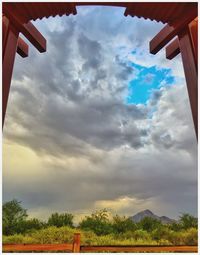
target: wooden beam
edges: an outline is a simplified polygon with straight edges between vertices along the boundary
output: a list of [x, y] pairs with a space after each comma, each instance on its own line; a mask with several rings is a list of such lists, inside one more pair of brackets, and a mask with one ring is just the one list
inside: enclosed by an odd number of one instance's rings
[[191, 252], [198, 252], [198, 247], [196, 246], [161, 246], [163, 245], [157, 246], [144, 246], [140, 245], [142, 246], [81, 246], [81, 252], [91, 253], [98, 252], [107, 252], [111, 253], [115, 252], [119, 253], [120, 252], [133, 252], [131, 253], [138, 252], [143, 252], [141, 253], [148, 252]]
[[22, 18], [19, 17], [21, 16], [14, 15], [14, 12], [11, 12], [10, 8], [6, 5], [4, 5], [3, 11], [7, 18], [11, 21], [18, 31], [22, 33], [38, 50], [41, 53], [46, 51], [46, 40], [42, 35], [31, 22], [29, 22], [26, 24], [23, 23]]
[[3, 14], [2, 21], [2, 41], [3, 53], [2, 58], [4, 59], [5, 48], [6, 46], [7, 39], [9, 27], [9, 22], [8, 18], [4, 15]]
[[37, 48], [39, 52], [46, 52], [46, 40], [42, 35], [31, 22], [27, 22], [29, 23], [25, 24], [21, 27], [21, 31], [26, 38]]
[[4, 124], [5, 117], [7, 105], [9, 95], [11, 79], [12, 78], [12, 74], [14, 63], [17, 47], [19, 33], [13, 25], [9, 22], [8, 23], [5, 30], [4, 28], [3, 32], [4, 34], [3, 37], [4, 44], [3, 47], [3, 55], [2, 74], [2, 123], [2, 127]]
[[38, 252], [45, 251], [72, 251], [73, 245], [71, 244], [6, 244], [4, 245], [3, 246], [3, 252], [17, 252], [22, 251], [26, 252], [27, 251], [40, 251]]
[[193, 44], [189, 27], [186, 27], [179, 35], [179, 42], [180, 48], [183, 64], [187, 86], [190, 103], [194, 126], [197, 139], [198, 139], [198, 85], [197, 68], [195, 60], [194, 50], [193, 48]]
[[179, 42], [178, 38], [174, 39], [166, 48], [166, 58], [170, 60], [176, 57], [180, 52]]
[[20, 56], [24, 58], [27, 57], [28, 57], [29, 46], [24, 41], [20, 36], [18, 39], [17, 52]]
[[159, 51], [171, 40], [187, 25], [193, 20], [197, 17], [197, 8], [193, 8], [190, 12], [183, 16], [182, 19], [179, 19], [169, 25], [169, 24], [164, 27], [150, 42], [150, 53], [155, 54]]

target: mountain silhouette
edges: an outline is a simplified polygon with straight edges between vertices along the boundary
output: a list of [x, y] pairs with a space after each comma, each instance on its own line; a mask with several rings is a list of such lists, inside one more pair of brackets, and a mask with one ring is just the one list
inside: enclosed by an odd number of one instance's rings
[[170, 224], [176, 221], [173, 219], [168, 218], [170, 217], [165, 216], [161, 216], [161, 217], [156, 215], [151, 211], [147, 209], [138, 213], [133, 216], [130, 217], [130, 219], [132, 219], [135, 223], [136, 221], [136, 223], [141, 221], [143, 218], [148, 217], [159, 220], [160, 221], [164, 224]]

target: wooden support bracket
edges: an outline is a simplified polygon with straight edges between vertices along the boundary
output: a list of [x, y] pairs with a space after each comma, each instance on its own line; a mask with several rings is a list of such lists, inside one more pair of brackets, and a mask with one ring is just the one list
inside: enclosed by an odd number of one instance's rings
[[29, 22], [26, 24], [22, 21], [19, 15], [15, 15], [15, 13], [11, 11], [11, 9], [6, 5], [4, 5], [3, 8], [3, 12], [9, 20], [11, 20], [17, 31], [21, 32], [31, 43], [31, 44], [37, 48], [40, 53], [41, 51], [41, 53], [46, 51], [46, 40], [42, 35], [31, 22]]
[[197, 8], [194, 8], [181, 19], [179, 19], [175, 22], [173, 24], [167, 25], [150, 41], [150, 53], [155, 54], [158, 52], [171, 40], [188, 24], [197, 17]]
[[28, 57], [29, 48], [28, 43], [27, 45], [21, 37], [18, 38], [17, 52], [20, 56], [24, 58], [27, 57]]
[[166, 58], [170, 60], [174, 58], [180, 53], [179, 40], [178, 38], [174, 39], [166, 48]]

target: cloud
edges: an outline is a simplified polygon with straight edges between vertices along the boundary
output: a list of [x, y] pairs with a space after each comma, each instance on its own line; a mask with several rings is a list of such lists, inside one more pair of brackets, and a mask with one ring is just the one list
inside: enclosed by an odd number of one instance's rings
[[[72, 154], [77, 147], [83, 147], [82, 151], [86, 150], [88, 144], [102, 149], [109, 150], [122, 145], [128, 144], [132, 147], [138, 148], [143, 146], [140, 137], [142, 134], [133, 120], [145, 118], [146, 112], [142, 109], [134, 105], [130, 106], [124, 104], [121, 98], [121, 91], [126, 88], [126, 83], [133, 70], [125, 63], [121, 62], [113, 52], [107, 57], [107, 52], [99, 42], [88, 38], [81, 31], [74, 34], [74, 31], [78, 29], [75, 22], [69, 22], [64, 31], [55, 34], [48, 32], [49, 44], [49, 51], [45, 58], [43, 58], [40, 64], [36, 64], [36, 56], [30, 56], [31, 65], [27, 65], [26, 71], [20, 70], [16, 70], [17, 73], [21, 71], [21, 76], [14, 79], [11, 94], [13, 104], [19, 107], [7, 112], [11, 117], [10, 122], [17, 122], [17, 125], [29, 130], [24, 138], [12, 130], [6, 132], [6, 137], [17, 141], [27, 145], [40, 152], [43, 151], [54, 154], [67, 153], [69, 146]], [[127, 123], [123, 131], [119, 129], [120, 120], [125, 119]], [[55, 54], [57, 46], [63, 49], [61, 53]], [[40, 123], [40, 131], [36, 126]], [[115, 61], [111, 66], [111, 59]], [[31, 68], [34, 63], [36, 68]], [[80, 154], [82, 149], [77, 149]], [[67, 34], [69, 38], [64, 40]], [[71, 45], [75, 46], [73, 51]], [[108, 90], [112, 93], [108, 95]]]
[[[132, 215], [141, 209], [149, 209], [159, 214], [174, 217], [181, 211], [188, 211], [195, 214], [197, 210], [196, 196], [197, 186], [197, 155], [195, 135], [193, 128], [187, 93], [182, 70], [172, 73], [177, 75], [171, 87], [159, 87], [153, 92], [146, 105], [140, 104], [126, 104], [125, 99], [128, 92], [128, 83], [139, 75], [137, 70], [130, 64], [132, 60], [136, 64], [142, 63], [146, 68], [156, 65], [157, 69], [168, 68], [173, 69], [180, 61], [168, 62], [160, 56], [147, 55], [149, 38], [153, 37], [163, 25], [133, 18], [125, 18], [121, 16], [124, 10], [110, 9], [96, 8], [96, 13], [84, 8], [75, 16], [52, 20], [50, 25], [45, 21], [36, 22], [48, 41], [48, 51], [44, 54], [39, 54], [31, 48], [29, 59], [22, 59], [17, 56], [4, 129], [4, 149], [3, 192], [4, 200], [9, 200], [14, 196], [20, 199], [33, 215], [44, 217], [49, 213], [56, 211], [60, 212], [67, 211], [85, 213], [107, 206], [122, 214]], [[148, 82], [153, 78], [147, 76]], [[131, 54], [135, 50], [137, 54]]]

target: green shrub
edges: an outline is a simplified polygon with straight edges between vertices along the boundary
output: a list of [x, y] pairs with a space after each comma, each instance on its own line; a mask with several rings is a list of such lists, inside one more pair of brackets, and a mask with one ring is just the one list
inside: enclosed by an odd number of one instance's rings
[[161, 226], [162, 224], [159, 220], [151, 218], [152, 217], [144, 217], [138, 224], [139, 229], [142, 229], [148, 232], [150, 232], [157, 228]]
[[15, 235], [7, 236], [3, 235], [2, 242], [3, 240], [3, 244], [19, 244], [23, 243], [23, 240], [24, 236], [20, 234], [13, 234]]
[[184, 245], [185, 243], [185, 233], [181, 231], [177, 232], [172, 231], [168, 238], [169, 241], [174, 245]]
[[198, 222], [197, 218], [189, 214], [185, 213], [180, 216], [180, 220], [179, 221], [183, 229], [196, 228], [197, 228], [198, 224]]
[[198, 230], [195, 228], [191, 228], [187, 230], [185, 234], [185, 245], [198, 245]]
[[16, 235], [8, 236], [3, 236], [3, 244], [35, 244], [39, 243], [38, 240], [30, 236], [24, 236], [21, 234], [14, 234]]
[[168, 240], [174, 245], [197, 245], [198, 243], [198, 232], [196, 228], [191, 228], [187, 230], [183, 230], [178, 232], [171, 231], [173, 232], [168, 236]]
[[182, 224], [181, 224], [178, 222], [173, 222], [173, 223], [169, 225], [169, 228], [172, 230], [178, 232], [176, 231], [181, 231], [182, 229]]
[[56, 213], [54, 213], [49, 217], [48, 221], [48, 225], [50, 226], [54, 226], [59, 227], [66, 226], [73, 227], [73, 217], [75, 217], [71, 214], [67, 213], [60, 214]]
[[132, 233], [132, 237], [136, 240], [140, 240], [138, 239], [142, 240], [146, 240], [144, 241], [149, 240], [151, 240], [151, 236], [150, 235], [147, 231], [139, 229], [137, 230]]
[[169, 246], [167, 245], [172, 245], [172, 244], [169, 240], [163, 239], [161, 239], [157, 241], [157, 245], [164, 245]]
[[162, 225], [152, 231], [151, 235], [152, 239], [158, 241], [162, 239], [168, 240], [169, 235], [171, 234], [172, 230], [171, 230], [166, 226]]
[[62, 227], [58, 228], [54, 226], [52, 227], [50, 227], [36, 231], [30, 233], [30, 236], [37, 240], [38, 240], [38, 242], [42, 244], [51, 243], [72, 243], [74, 234], [74, 233], [78, 231], [69, 227]]
[[99, 237], [92, 231], [88, 231], [78, 230], [77, 232], [81, 234], [81, 244], [84, 245], [94, 245], [98, 243], [98, 241], [97, 241]]
[[99, 236], [102, 235], [107, 235], [113, 233], [113, 230], [111, 222], [109, 220], [108, 216], [108, 212], [104, 209], [105, 210], [101, 210], [94, 213], [90, 216], [84, 217], [86, 218], [82, 220], [79, 226], [82, 229], [88, 231], [90, 230], [94, 232], [95, 234]]
[[136, 229], [136, 225], [131, 219], [124, 216], [121, 216], [117, 215], [113, 217], [112, 228], [113, 228], [113, 232], [117, 234], [120, 234], [128, 231], [132, 231]]

